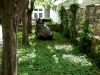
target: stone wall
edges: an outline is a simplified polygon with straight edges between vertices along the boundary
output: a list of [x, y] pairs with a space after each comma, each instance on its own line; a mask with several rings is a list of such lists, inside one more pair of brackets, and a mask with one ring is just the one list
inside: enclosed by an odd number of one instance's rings
[[[57, 24], [54, 24], [50, 25], [46, 25], [53, 31], [58, 31], [58, 27]], [[18, 27], [18, 31], [22, 31], [22, 25], [19, 25]], [[32, 28], [35, 29], [35, 25], [32, 25]]]
[[97, 56], [100, 54], [100, 36], [93, 36], [93, 37], [91, 41], [91, 50], [94, 55]]
[[58, 31], [58, 25], [57, 24], [54, 24], [50, 25], [46, 25], [53, 31]]

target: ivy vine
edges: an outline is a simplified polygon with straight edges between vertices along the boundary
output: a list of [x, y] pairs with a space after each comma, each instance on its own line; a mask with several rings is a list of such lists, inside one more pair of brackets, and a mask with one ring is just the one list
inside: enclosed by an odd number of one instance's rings
[[65, 11], [65, 10], [64, 6], [61, 6], [61, 7], [58, 13], [59, 13], [59, 15], [61, 22], [58, 27], [59, 32], [61, 32], [62, 34], [63, 30], [63, 15]]

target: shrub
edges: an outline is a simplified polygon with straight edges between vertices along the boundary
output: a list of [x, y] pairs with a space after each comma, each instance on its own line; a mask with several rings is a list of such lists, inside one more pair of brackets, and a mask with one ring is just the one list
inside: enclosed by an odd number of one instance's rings
[[85, 53], [89, 52], [89, 48], [91, 44], [91, 40], [92, 36], [90, 33], [90, 29], [89, 25], [88, 20], [85, 20], [83, 23], [84, 27], [82, 28], [84, 29], [83, 32], [82, 31], [79, 35], [78, 42], [79, 40], [79, 46], [78, 47], [81, 52], [85, 52]]
[[49, 25], [53, 24], [57, 24], [52, 20], [52, 18], [50, 22], [45, 22], [45, 24], [49, 24]]

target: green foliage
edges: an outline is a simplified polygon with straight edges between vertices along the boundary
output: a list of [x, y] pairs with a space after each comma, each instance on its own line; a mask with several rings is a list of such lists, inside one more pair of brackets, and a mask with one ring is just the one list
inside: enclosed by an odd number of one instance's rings
[[61, 34], [63, 31], [63, 15], [65, 11], [65, 10], [64, 6], [61, 6], [59, 12], [58, 11], [61, 22], [58, 26], [58, 29]]
[[76, 40], [77, 36], [77, 32], [76, 25], [76, 21], [74, 17], [72, 15], [72, 18], [70, 22], [70, 29], [69, 27], [70, 33], [70, 39], [71, 43], [76, 44], [77, 44], [77, 38]]
[[36, 0], [35, 3], [36, 6], [42, 6], [46, 9], [51, 9], [54, 5], [55, 4], [51, 1], [53, 0]]
[[72, 18], [70, 22], [70, 27], [71, 31], [76, 30], [76, 22], [74, 18], [73, 19], [73, 15]]
[[66, 20], [66, 24], [64, 28], [63, 35], [65, 37], [69, 38], [70, 37], [69, 33], [68, 24], [68, 20]]
[[58, 30], [61, 34], [63, 30], [63, 25], [62, 24], [58, 24]]
[[71, 23], [70, 28], [70, 35], [71, 33], [70, 38], [71, 36], [70, 40], [71, 42], [76, 44], [77, 42], [76, 37], [77, 39], [77, 34], [76, 27], [77, 23], [76, 25], [76, 14], [79, 7], [79, 4], [74, 2], [73, 4], [70, 4], [70, 10], [72, 14], [71, 17], [71, 19], [70, 23], [71, 21], [70, 25]]
[[55, 38], [56, 39], [52, 41], [48, 40], [50, 41], [44, 41], [36, 39], [35, 34], [33, 33], [29, 35], [29, 38], [31, 42], [31, 46], [24, 46], [20, 45], [21, 37], [22, 33], [20, 31], [18, 34], [19, 45], [18, 52], [18, 75], [93, 75], [97, 73], [98, 72], [98, 68], [94, 65], [93, 65], [91, 61], [88, 60], [86, 56], [81, 54], [75, 50], [77, 48], [69, 43], [68, 39], [64, 38], [63, 36], [56, 32], [53, 32]]
[[63, 14], [65, 11], [65, 10], [64, 6], [61, 6], [59, 12], [58, 11], [61, 22], [62, 24], [63, 18]]
[[92, 36], [90, 32], [90, 28], [89, 25], [88, 20], [85, 20], [83, 26], [84, 24], [83, 30], [84, 28], [83, 33], [82, 31], [79, 35], [78, 42], [79, 40], [79, 50], [86, 53], [88, 52], [87, 47], [91, 46], [90, 45], [91, 40]]
[[99, 68], [100, 70], [100, 56], [96, 57], [95, 56], [94, 60], [96, 64]]
[[74, 3], [70, 5], [70, 9], [73, 15], [76, 17], [76, 14], [79, 7], [79, 4], [78, 3]]
[[35, 19], [32, 19], [32, 21], [36, 21], [36, 17]]
[[45, 22], [45, 24], [50, 24], [48, 25], [53, 24], [57, 24], [52, 20], [52, 18], [50, 22]]
[[70, 5], [70, 10], [72, 13], [72, 15], [71, 20], [72, 18], [71, 23], [71, 24], [70, 28], [75, 30], [76, 28], [76, 14], [79, 7], [79, 4], [78, 3], [74, 3]]

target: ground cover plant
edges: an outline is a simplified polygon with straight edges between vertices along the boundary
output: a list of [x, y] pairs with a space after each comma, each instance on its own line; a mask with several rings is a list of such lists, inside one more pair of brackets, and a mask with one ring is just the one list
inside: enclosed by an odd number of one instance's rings
[[74, 45], [70, 44], [69, 39], [64, 38], [63, 35], [58, 34], [60, 33], [53, 32], [54, 34], [55, 40], [49, 41], [51, 40], [47, 41], [44, 41], [36, 39], [34, 32], [34, 30], [32, 34], [30, 34], [29, 38], [30, 42], [28, 46], [22, 46], [21, 43], [21, 37], [22, 39], [21, 35], [22, 35], [20, 31], [18, 34], [18, 40], [19, 44], [18, 53], [18, 75], [99, 75], [99, 70], [97, 66], [91, 61], [90, 60], [86, 55], [80, 53]]

